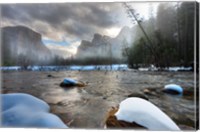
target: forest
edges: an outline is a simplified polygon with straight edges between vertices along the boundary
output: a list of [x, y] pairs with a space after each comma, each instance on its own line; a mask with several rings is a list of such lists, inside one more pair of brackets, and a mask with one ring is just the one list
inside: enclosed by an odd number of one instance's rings
[[[196, 2], [161, 2], [158, 6], [156, 14], [153, 13], [153, 6], [149, 3], [149, 10], [148, 14], [149, 18], [145, 20], [142, 19], [139, 13], [136, 12], [131, 6], [126, 3], [123, 3], [126, 15], [129, 17], [135, 27], [136, 33], [132, 44], [127, 44], [126, 40], [123, 41], [122, 48], [122, 54], [123, 58], [118, 58], [111, 54], [111, 56], [107, 57], [95, 56], [82, 59], [75, 58], [75, 55], [71, 55], [71, 57], [66, 58], [56, 55], [46, 55], [43, 60], [38, 61], [39, 59], [36, 55], [32, 55], [28, 52], [31, 55], [21, 54], [13, 57], [6, 57], [13, 53], [8, 53], [9, 50], [3, 49], [3, 56], [4, 56], [2, 64], [4, 66], [10, 66], [17, 65], [26, 67], [30, 65], [99, 65], [104, 64], [108, 65], [115, 64], [128, 64], [129, 68], [150, 67], [148, 66], [153, 65], [161, 69], [174, 66], [194, 67], [194, 61], [195, 50], [197, 50], [196, 53], [198, 53], [198, 44], [196, 44], [198, 37], [195, 38], [195, 34], [197, 34], [198, 24], [199, 9]], [[196, 54], [197, 60], [198, 62], [198, 54]]]
[[[199, 12], [198, 3], [194, 2], [133, 2], [121, 3], [115, 2], [103, 3], [99, 2], [93, 3], [65, 3], [7, 4], [1, 6], [2, 23], [6, 24], [1, 28], [0, 36], [1, 40], [1, 56], [2, 62], [0, 68], [2, 83], [1, 89], [2, 107], [2, 123], [0, 126], [7, 128], [35, 128], [106, 129], [124, 129], [160, 131], [176, 131], [180, 130], [193, 131], [199, 128], [199, 87], [198, 76], [199, 58]], [[9, 23], [13, 25], [5, 25]], [[106, 34], [106, 31], [111, 33]]]
[[63, 59], [56, 56], [54, 63], [63, 65], [78, 64], [86, 65], [91, 64], [102, 64], [121, 63], [127, 63], [129, 66], [129, 68], [135, 68], [144, 67], [148, 66], [152, 64], [158, 67], [163, 68], [173, 66], [178, 66], [193, 67], [194, 63], [194, 53], [195, 48], [197, 49], [196, 53], [198, 53], [198, 44], [195, 44], [195, 33], [197, 33], [196, 28], [195, 28], [198, 24], [198, 6], [193, 2], [180, 2], [176, 3], [163, 3], [159, 4], [156, 15], [155, 17], [152, 12], [153, 9], [150, 6], [149, 13], [149, 19], [144, 21], [140, 18], [140, 14], [130, 7], [128, 5], [124, 7], [126, 10], [128, 15], [137, 28], [136, 35], [137, 36], [131, 46], [127, 46], [126, 41], [124, 41], [122, 52], [123, 56], [128, 59], [124, 60], [117, 59], [113, 56], [109, 58], [103, 58], [99, 57], [93, 58], [86, 58], [83, 60], [77, 60], [72, 57], [68, 59]]
[[[182, 66], [193, 66], [194, 62], [194, 46], [196, 45], [198, 50], [198, 46], [195, 43], [195, 37], [194, 37], [196, 29], [195, 28], [195, 22], [196, 20], [195, 15], [198, 17], [198, 8], [195, 3], [191, 2], [187, 2], [179, 3], [173, 4], [175, 3], [161, 3], [158, 7], [157, 14], [154, 18], [151, 12], [151, 8], [149, 13], [150, 19], [146, 21], [141, 21], [138, 14], [132, 9], [128, 6], [125, 5], [127, 9], [127, 13], [130, 14], [129, 18], [133, 18], [133, 22], [137, 22], [138, 23], [137, 27], [138, 31], [137, 38], [134, 42], [131, 47], [125, 47], [123, 53], [124, 56], [127, 56], [128, 63], [131, 68], [136, 68], [140, 66], [145, 66], [153, 63], [156, 67]], [[197, 13], [195, 14], [195, 8]]]
[[[106, 64], [127, 63], [131, 69], [132, 68], [147, 67], [152, 64], [157, 67], [162, 68], [173, 66], [178, 66], [193, 67], [194, 63], [194, 53], [195, 48], [197, 49], [196, 53], [198, 53], [198, 44], [195, 44], [195, 33], [198, 33], [195, 27], [198, 26], [198, 6], [193, 2], [179, 2], [175, 3], [163, 3], [159, 4], [157, 11], [156, 16], [153, 15], [151, 5], [149, 11], [149, 19], [145, 21], [141, 19], [139, 14], [133, 9], [129, 6], [125, 4], [125, 8], [128, 16], [136, 26], [136, 36], [137, 36], [130, 47], [124, 40], [122, 51], [122, 53], [126, 60], [118, 59], [113, 56], [109, 58], [103, 58], [99, 57], [95, 58], [86, 58], [83, 60], [79, 60], [73, 59], [73, 56], [67, 60], [57, 57], [53, 63], [62, 64], [81, 64], [85, 65], [92, 64]], [[199, 56], [196, 54], [197, 58]]]

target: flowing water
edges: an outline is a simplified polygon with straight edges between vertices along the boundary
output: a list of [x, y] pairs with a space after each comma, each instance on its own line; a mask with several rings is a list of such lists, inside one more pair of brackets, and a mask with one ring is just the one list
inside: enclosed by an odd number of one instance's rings
[[[8, 71], [2, 73], [2, 92], [5, 93], [28, 93], [37, 97], [47, 102], [51, 107], [51, 112], [57, 114], [70, 128], [103, 128], [107, 113], [111, 108], [116, 106], [123, 100], [127, 98], [130, 94], [137, 95], [141, 95], [147, 97], [149, 101], [156, 105], [178, 124], [181, 129], [193, 129], [195, 122], [194, 80], [194, 74], [191, 72], [142, 72], [131, 70], [127, 71]], [[172, 83], [178, 84], [183, 87], [184, 91], [188, 91], [188, 93], [180, 96], [167, 94], [162, 92], [164, 85]], [[61, 88], [59, 85], [65, 77], [82, 81], [87, 84], [85, 87]], [[150, 92], [148, 94], [143, 91], [146, 89]], [[48, 75], [52, 75], [49, 78]]]

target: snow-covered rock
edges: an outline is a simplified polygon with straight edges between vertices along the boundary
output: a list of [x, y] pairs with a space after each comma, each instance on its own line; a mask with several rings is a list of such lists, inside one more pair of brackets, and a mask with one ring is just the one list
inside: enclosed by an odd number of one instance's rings
[[83, 83], [83, 82], [72, 79], [68, 78], [65, 78], [60, 84], [61, 87], [68, 87], [75, 86], [82, 87], [86, 85]]
[[77, 83], [77, 81], [69, 78], [65, 78], [63, 81], [64, 84], [69, 85], [76, 85]]
[[178, 126], [163, 112], [160, 109], [150, 102], [146, 100], [136, 97], [132, 97], [126, 99], [120, 103], [119, 109], [115, 114], [117, 120], [121, 120], [132, 123], [133, 122], [134, 122], [150, 130], [180, 130]]
[[49, 109], [50, 109], [49, 105], [45, 102], [33, 96], [28, 94], [18, 93], [14, 93], [12, 94], [1, 94], [2, 104], [2, 111], [1, 115], [2, 119], [2, 127], [32, 127], [39, 128], [37, 127], [48, 128], [68, 128], [56, 115], [49, 113]]
[[174, 84], [168, 84], [167, 86], [166, 84], [163, 91], [168, 93], [181, 94], [183, 93], [183, 88], [181, 86]]

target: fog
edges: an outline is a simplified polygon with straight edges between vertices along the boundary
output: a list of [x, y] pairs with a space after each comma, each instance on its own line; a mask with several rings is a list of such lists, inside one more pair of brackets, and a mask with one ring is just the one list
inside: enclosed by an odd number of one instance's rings
[[56, 3], [52, 4], [5, 4], [1, 6], [2, 14], [1, 22], [3, 27], [7, 27], [10, 26], [10, 31], [3, 31], [2, 41], [3, 49], [3, 65], [20, 65], [20, 63], [26, 63], [26, 65], [60, 65], [83, 64], [100, 64], [121, 63], [125, 63], [133, 67], [140, 65], [148, 65], [153, 64], [161, 67], [182, 65], [187, 66], [194, 60], [193, 53], [194, 47], [193, 43], [194, 29], [194, 10], [195, 2], [133, 2], [131, 3], [127, 3], [127, 7], [122, 3], [70, 3], [60, 4]]

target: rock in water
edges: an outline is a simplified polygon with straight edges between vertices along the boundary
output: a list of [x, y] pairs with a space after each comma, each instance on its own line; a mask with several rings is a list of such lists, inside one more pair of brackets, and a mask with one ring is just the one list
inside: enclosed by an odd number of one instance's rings
[[[117, 120], [117, 122], [121, 121], [126, 122], [129, 124], [134, 123], [134, 125], [132, 125], [132, 127], [137, 126], [136, 128], [146, 129], [151, 130], [180, 130], [180, 128], [163, 112], [160, 109], [150, 102], [146, 100], [140, 98], [134, 97], [130, 97], [132, 98], [128, 98], [121, 102], [118, 109], [113, 112]], [[121, 127], [127, 127], [127, 125], [121, 125]], [[106, 121], [106, 125], [109, 125], [110, 123]], [[111, 123], [112, 125], [118, 124], [120, 123]], [[111, 120], [109, 116], [107, 120], [107, 121]]]
[[79, 83], [75, 80], [67, 78], [66, 77], [63, 81], [64, 85], [65, 84], [77, 85], [75, 84]]
[[54, 77], [50, 74], [48, 75], [46, 76], [48, 77]]
[[150, 90], [149, 89], [145, 89], [142, 91], [146, 94], [150, 94]]
[[2, 104], [2, 111], [1, 115], [2, 119], [2, 127], [25, 127], [44, 128], [68, 128], [56, 115], [49, 113], [49, 105], [45, 102], [33, 96], [28, 94], [18, 93], [13, 93], [11, 94], [1, 94]]
[[66, 78], [62, 81], [64, 82], [61, 82], [60, 86], [62, 87], [66, 87], [75, 86], [82, 87], [86, 85], [82, 82], [78, 81], [77, 81], [73, 79], [67, 78]]
[[165, 85], [164, 90], [163, 88], [163, 92], [171, 94], [182, 94], [183, 92], [183, 88], [181, 86], [174, 84], [168, 84], [170, 85]]
[[121, 120], [117, 120], [116, 115], [115, 117], [115, 113], [120, 109], [118, 107], [114, 108], [116, 107], [112, 107], [112, 108], [109, 112], [107, 116], [106, 123], [104, 124], [106, 124], [105, 128], [117, 128], [121, 129], [120, 128], [122, 129], [127, 128], [142, 129], [148, 129], [144, 127], [133, 122], [131, 123]]
[[145, 96], [145, 95], [138, 93], [132, 93], [127, 96], [129, 97], [137, 97], [142, 98], [146, 100], [149, 100], [148, 97]]

